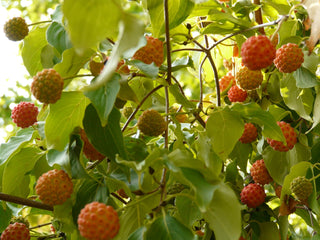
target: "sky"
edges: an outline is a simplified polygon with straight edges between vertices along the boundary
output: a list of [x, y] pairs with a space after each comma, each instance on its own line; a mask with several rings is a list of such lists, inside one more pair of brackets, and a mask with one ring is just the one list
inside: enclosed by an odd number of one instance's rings
[[[25, 77], [28, 73], [23, 64], [22, 58], [19, 54], [19, 46], [22, 42], [14, 42], [7, 39], [3, 31], [3, 27], [6, 21], [13, 17], [20, 16], [20, 11], [13, 9], [9, 11], [0, 5], [0, 29], [1, 27], [0, 36], [0, 73], [0, 96], [7, 95], [11, 96], [9, 91], [8, 93], [8, 88], [16, 86], [16, 81], [18, 81], [23, 85], [29, 84]], [[1, 121], [0, 123], [0, 143], [4, 142], [8, 132], [13, 131], [13, 127], [14, 126], [10, 125], [5, 129], [1, 127]], [[22, 95], [27, 93], [24, 92], [18, 93]]]

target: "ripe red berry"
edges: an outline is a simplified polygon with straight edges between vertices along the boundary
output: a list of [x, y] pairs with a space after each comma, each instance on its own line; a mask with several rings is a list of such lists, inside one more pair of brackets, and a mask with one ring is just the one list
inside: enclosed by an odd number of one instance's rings
[[277, 122], [278, 126], [280, 127], [283, 134], [286, 140], [286, 144], [283, 143], [283, 142], [275, 140], [268, 138], [267, 139], [268, 144], [275, 150], [278, 151], [285, 152], [290, 150], [293, 148], [297, 141], [297, 137], [296, 133], [292, 127], [291, 128], [290, 124], [283, 121], [279, 121], [281, 122]]
[[33, 125], [37, 120], [38, 113], [38, 109], [33, 103], [27, 102], [22, 102], [13, 108], [13, 109], [11, 113], [11, 117], [14, 123], [16, 123], [17, 126], [22, 128], [26, 128]]
[[265, 200], [266, 195], [263, 187], [255, 183], [251, 183], [243, 188], [240, 194], [241, 198], [241, 202], [245, 204], [249, 207], [251, 208], [255, 208], [262, 204]]
[[244, 130], [244, 131], [242, 135], [239, 140], [240, 142], [245, 144], [246, 143], [250, 143], [257, 139], [257, 135], [258, 137], [257, 128], [251, 123], [245, 123]]
[[238, 86], [244, 90], [253, 90], [259, 87], [261, 84], [263, 80], [263, 76], [260, 70], [251, 70], [245, 66], [239, 69], [239, 70], [236, 74], [235, 78], [238, 85]]
[[253, 36], [247, 39], [242, 45], [241, 49], [242, 63], [247, 67], [252, 70], [259, 70], [263, 68], [267, 67], [272, 64], [274, 59], [276, 56], [276, 50], [269, 38], [263, 35], [258, 35], [260, 36]]
[[133, 56], [132, 59], [140, 60], [141, 61], [147, 64], [152, 64], [150, 63], [154, 62], [156, 66], [160, 67], [164, 60], [163, 47], [163, 43], [160, 39], [154, 38], [150, 36], [146, 36], [147, 44], [143, 47], [138, 50]]
[[33, 77], [33, 81], [31, 85], [31, 91], [35, 98], [41, 102], [47, 104], [51, 103], [52, 104], [58, 101], [61, 97], [62, 92], [64, 84], [64, 82], [59, 73], [57, 72], [53, 69], [44, 69], [43, 71], [39, 72]]
[[81, 211], [78, 217], [78, 227], [80, 234], [84, 237], [89, 240], [100, 240], [104, 239], [109, 240], [115, 237], [118, 232], [120, 227], [119, 218], [117, 213], [112, 206], [106, 205], [102, 203], [97, 202], [93, 202], [86, 205]]
[[228, 88], [230, 86], [234, 86], [235, 84], [235, 77], [230, 74], [228, 74], [224, 76], [219, 80], [220, 92], [222, 92]]
[[253, 164], [250, 170], [250, 173], [255, 183], [262, 185], [268, 184], [272, 182], [273, 180], [268, 171], [265, 165], [265, 163], [263, 159], [259, 160], [258, 160], [254, 163]]
[[62, 170], [53, 169], [47, 172], [40, 176], [38, 180], [35, 188], [40, 200], [44, 203], [51, 206], [59, 205], [64, 203], [71, 195], [73, 191], [73, 184], [68, 174]]
[[231, 102], [243, 102], [245, 101], [247, 97], [247, 93], [246, 91], [241, 89], [236, 85], [234, 86], [232, 86], [228, 91], [228, 97]]
[[82, 141], [83, 139], [84, 144], [83, 148], [83, 152], [88, 159], [92, 161], [98, 160], [102, 160], [106, 157], [97, 150], [94, 147], [90, 142], [84, 130], [85, 129], [80, 129], [80, 134]]
[[1, 240], [29, 240], [30, 238], [30, 233], [28, 228], [25, 224], [16, 222], [14, 224], [10, 224], [3, 232], [1, 235]]
[[301, 67], [301, 65], [304, 61], [304, 55], [302, 50], [297, 44], [289, 43], [280, 47], [276, 52], [276, 58], [274, 59], [274, 63], [277, 68], [278, 68], [280, 72], [289, 73], [296, 71], [297, 69]]
[[4, 25], [4, 32], [7, 38], [13, 41], [19, 41], [23, 39], [28, 35], [29, 31], [28, 26], [24, 19], [20, 17], [14, 17], [6, 22]]

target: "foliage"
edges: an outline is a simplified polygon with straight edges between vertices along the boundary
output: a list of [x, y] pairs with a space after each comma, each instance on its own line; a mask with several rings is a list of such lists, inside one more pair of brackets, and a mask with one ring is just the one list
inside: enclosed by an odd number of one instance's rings
[[[111, 205], [117, 210], [120, 220], [120, 231], [114, 239], [147, 240], [170, 239], [237, 240], [242, 236], [246, 239], [292, 239], [320, 239], [319, 226], [320, 209], [318, 173], [320, 121], [319, 108], [319, 45], [311, 49], [306, 42], [310, 35], [307, 10], [298, 1], [274, 0], [252, 1], [244, 0], [237, 1], [191, 0], [146, 0], [138, 1], [90, 0], [63, 0], [59, 6], [54, 0], [47, 6], [56, 8], [49, 22], [34, 23], [22, 45], [21, 56], [31, 78], [45, 68], [54, 68], [64, 78], [64, 88], [61, 99], [53, 104], [44, 104], [34, 101], [41, 108], [36, 125], [20, 130], [0, 147], [0, 192], [21, 199], [37, 199], [34, 186], [41, 175], [52, 169], [64, 169], [72, 178], [74, 189], [71, 198], [61, 205], [45, 208], [21, 200], [19, 204], [0, 198], [0, 232], [6, 228], [12, 216], [23, 215], [29, 218], [40, 215], [48, 215], [56, 231], [53, 237], [49, 232], [33, 231], [32, 235], [44, 239], [83, 239], [77, 228], [78, 215], [86, 204], [96, 201]], [[219, 78], [231, 73], [235, 76], [241, 65], [241, 46], [248, 37], [264, 33], [274, 41], [276, 49], [289, 42], [298, 44], [304, 51], [304, 64], [294, 73], [281, 73], [273, 64], [261, 70], [264, 78], [261, 87], [249, 92], [245, 102], [233, 103], [228, 99], [227, 90], [219, 91]], [[249, 208], [240, 201], [240, 190], [253, 181], [250, 175], [250, 165], [262, 158], [274, 183], [264, 186], [267, 196], [264, 203], [256, 208]], [[130, 59], [136, 51], [146, 44], [145, 34], [164, 40], [165, 62], [159, 67]], [[155, 109], [166, 119], [167, 130], [158, 137], [145, 136], [137, 129], [137, 119], [146, 109]], [[289, 122], [298, 135], [298, 141], [294, 148], [286, 152], [275, 151], [267, 144], [267, 138], [285, 142], [285, 137], [276, 121]], [[298, 176], [305, 176], [313, 183], [313, 192], [306, 202], [298, 202], [291, 193], [290, 182]], [[84, 129], [91, 144], [105, 156], [105, 160], [89, 161], [84, 154], [84, 144], [79, 134], [79, 127]], [[239, 140], [248, 121], [258, 128], [258, 140], [243, 145]], [[100, 75], [94, 77], [90, 72], [89, 61], [104, 62], [104, 55], [109, 57]], [[299, 231], [294, 231], [295, 225], [288, 220], [295, 213], [304, 223]], [[131, 69], [129, 75], [121, 72], [120, 59]], [[283, 186], [280, 195], [276, 196], [277, 186]], [[130, 116], [125, 115], [126, 108], [133, 108]], [[180, 116], [186, 116], [182, 122]], [[7, 7], [12, 7], [12, 0]]]

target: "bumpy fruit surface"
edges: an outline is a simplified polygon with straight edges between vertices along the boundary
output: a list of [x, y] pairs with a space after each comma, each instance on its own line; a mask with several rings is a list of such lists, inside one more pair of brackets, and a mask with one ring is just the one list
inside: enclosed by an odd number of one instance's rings
[[69, 176], [65, 171], [61, 170], [54, 169], [47, 172], [40, 176], [38, 180], [35, 188], [40, 200], [44, 203], [51, 206], [59, 205], [64, 203], [71, 195], [73, 191], [73, 184]]
[[219, 80], [220, 92], [222, 92], [228, 88], [230, 86], [234, 86], [235, 84], [235, 77], [230, 74], [228, 74], [224, 76]]
[[84, 144], [83, 148], [83, 152], [88, 159], [92, 161], [99, 160], [101, 160], [105, 158], [106, 157], [97, 150], [94, 147], [90, 142], [84, 130], [85, 129], [80, 129], [80, 134], [82, 141], [83, 139]]
[[243, 90], [236, 85], [234, 86], [232, 86], [228, 91], [228, 97], [231, 102], [244, 102], [246, 100], [247, 96], [247, 92], [244, 90]]
[[272, 182], [273, 180], [268, 171], [265, 165], [265, 163], [263, 159], [259, 160], [257, 160], [252, 166], [250, 170], [250, 173], [255, 183], [262, 185], [268, 184]]
[[272, 64], [276, 56], [276, 50], [269, 38], [263, 35], [258, 35], [260, 36], [253, 36], [247, 39], [242, 45], [241, 49], [242, 63], [247, 67], [252, 70], [259, 70], [263, 68], [267, 67]]
[[14, 17], [6, 22], [4, 26], [4, 32], [7, 38], [13, 41], [19, 41], [23, 39], [28, 35], [29, 31], [28, 26], [23, 18], [19, 17]]
[[133, 108], [128, 106], [126, 106], [122, 108], [122, 113], [125, 118], [129, 118], [130, 116], [133, 112]]
[[5, 229], [1, 235], [1, 240], [29, 240], [30, 238], [30, 233], [28, 228], [25, 224], [16, 222], [17, 223], [11, 224]]
[[313, 187], [311, 182], [303, 176], [300, 176], [296, 178], [291, 182], [290, 187], [291, 191], [294, 193], [298, 200], [302, 201], [306, 201], [313, 191]]
[[257, 129], [252, 123], [245, 123], [244, 130], [244, 131], [242, 135], [239, 140], [242, 143], [247, 144], [245, 143], [250, 143], [256, 140], [257, 136], [258, 136]]
[[251, 70], [248, 68], [244, 66], [245, 67], [240, 68], [238, 72], [236, 74], [235, 78], [238, 85], [241, 88], [245, 90], [253, 90], [259, 87], [261, 84], [263, 80], [263, 76], [260, 70]]
[[31, 91], [35, 98], [41, 102], [47, 104], [51, 103], [52, 104], [56, 102], [61, 98], [64, 82], [59, 73], [57, 72], [53, 69], [44, 69], [43, 71], [39, 72], [33, 77], [33, 81], [31, 85]]
[[158, 136], [163, 133], [166, 129], [166, 123], [164, 119], [160, 114], [159, 112], [153, 109], [149, 109], [144, 111], [139, 118], [138, 121], [137, 125], [140, 131], [144, 134], [148, 136]]
[[26, 128], [33, 125], [37, 120], [38, 113], [38, 109], [33, 103], [27, 102], [22, 102], [13, 108], [13, 109], [11, 113], [11, 117], [14, 123], [16, 123], [17, 126], [22, 128]]
[[304, 61], [304, 55], [302, 50], [297, 44], [289, 43], [280, 47], [276, 52], [276, 58], [274, 59], [274, 63], [277, 68], [278, 68], [280, 72], [286, 73], [290, 73], [296, 71], [297, 69], [301, 67], [301, 65]]
[[143, 47], [138, 50], [133, 56], [132, 59], [139, 60], [147, 64], [151, 64], [153, 61], [156, 65], [156, 66], [160, 67], [164, 60], [163, 49], [163, 43], [160, 39], [154, 38], [150, 36], [146, 36], [147, 44]]
[[102, 203], [97, 202], [93, 202], [86, 205], [81, 211], [78, 217], [78, 228], [82, 236], [89, 240], [109, 240], [115, 237], [118, 232], [120, 227], [119, 218], [117, 213], [112, 206], [109, 206]]
[[251, 208], [255, 208], [262, 204], [265, 200], [266, 195], [263, 187], [255, 183], [251, 183], [243, 188], [240, 194], [241, 198], [241, 202], [245, 204], [249, 207]]
[[279, 122], [277, 122], [278, 125], [281, 129], [284, 136], [286, 140], [286, 146], [283, 142], [267, 138], [267, 141], [272, 148], [277, 151], [285, 152], [290, 150], [293, 148], [297, 141], [297, 137], [296, 133], [292, 127], [291, 128], [290, 124], [283, 121]]
[[178, 114], [176, 113], [182, 112], [182, 108], [179, 112], [178, 110], [180, 110], [176, 107], [174, 107], [170, 109], [169, 112], [171, 113], [175, 113], [175, 115], [174, 116], [177, 121], [181, 123], [186, 123], [188, 121], [188, 117], [187, 114]]

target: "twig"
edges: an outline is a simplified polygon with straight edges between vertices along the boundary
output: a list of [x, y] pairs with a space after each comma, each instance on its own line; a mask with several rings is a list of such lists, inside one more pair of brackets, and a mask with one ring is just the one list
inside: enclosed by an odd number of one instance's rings
[[207, 56], [213, 69], [214, 73], [216, 87], [217, 101], [217, 106], [221, 106], [221, 98], [220, 93], [219, 78], [217, 69], [213, 60], [212, 56], [210, 52], [209, 53], [208, 51]]
[[40, 202], [23, 198], [6, 194], [2, 193], [0, 193], [0, 200], [27, 206], [50, 211], [53, 211], [53, 207], [49, 205], [44, 204]]
[[50, 225], [53, 223], [49, 222], [51, 223], [47, 223], [36, 225], [38, 226], [30, 227], [29, 230], [30, 230], [43, 227], [44, 226]]
[[[255, 19], [258, 24], [263, 24], [262, 14], [261, 7], [256, 11], [255, 12]], [[263, 27], [261, 28], [259, 28], [259, 32], [263, 35], [265, 35], [265, 32]], [[254, 4], [259, 5], [261, 5], [260, 0], [254, 0]]]
[[125, 204], [125, 205], [129, 203], [116, 194], [112, 192], [111, 195], [118, 199], [120, 201], [124, 204]]

